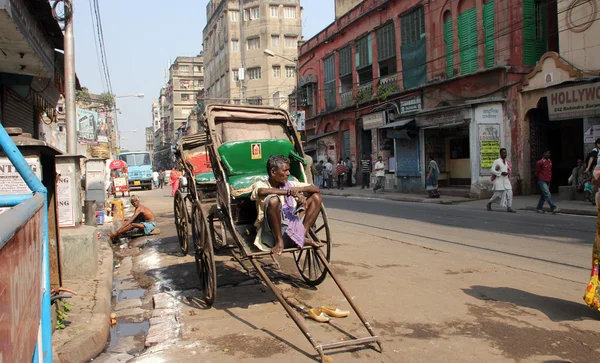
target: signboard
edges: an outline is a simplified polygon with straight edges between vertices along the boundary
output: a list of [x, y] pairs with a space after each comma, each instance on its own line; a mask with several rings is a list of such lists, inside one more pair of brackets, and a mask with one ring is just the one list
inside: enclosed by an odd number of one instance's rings
[[418, 111], [422, 111], [422, 98], [420, 95], [408, 99], [402, 100], [400, 100], [400, 110], [401, 114]]
[[68, 227], [75, 226], [74, 212], [74, 208], [72, 198], [72, 191], [71, 178], [68, 176], [60, 176], [57, 182], [56, 191], [57, 195], [58, 213], [59, 227]]
[[98, 116], [97, 112], [92, 111], [78, 108], [76, 110], [76, 115], [78, 127], [79, 137], [80, 139], [94, 141], [96, 140], [96, 128], [97, 124]]
[[443, 112], [432, 113], [423, 115], [416, 116], [416, 127], [438, 126], [447, 124], [460, 123], [464, 122], [464, 120], [471, 117], [466, 117], [466, 109], [456, 109]]
[[305, 129], [305, 111], [296, 111], [294, 113], [297, 129], [299, 131], [304, 131]]
[[596, 139], [600, 138], [600, 125], [594, 125], [589, 128], [586, 131], [584, 135], [584, 143], [592, 144], [595, 143]]
[[576, 86], [549, 90], [547, 98], [548, 102], [549, 119], [553, 121], [592, 116], [600, 116], [600, 82], [595, 83], [589, 83]]
[[[8, 158], [0, 158], [0, 194], [29, 194], [32, 192]], [[34, 157], [25, 158], [25, 159], [37, 177], [41, 180], [41, 169], [39, 159]]]
[[480, 157], [481, 172], [484, 174], [489, 171], [492, 166], [494, 161], [499, 158], [500, 142], [500, 124], [479, 124]]
[[0, 362], [27, 362], [31, 361], [37, 340], [40, 321], [41, 289], [41, 281], [40, 277], [42, 240], [41, 234], [42, 226], [42, 208], [3, 246], [0, 252], [0, 312]]
[[383, 126], [385, 123], [385, 114], [382, 110], [382, 112], [378, 112], [369, 114], [362, 116], [363, 125], [363, 129], [365, 130], [374, 129]]

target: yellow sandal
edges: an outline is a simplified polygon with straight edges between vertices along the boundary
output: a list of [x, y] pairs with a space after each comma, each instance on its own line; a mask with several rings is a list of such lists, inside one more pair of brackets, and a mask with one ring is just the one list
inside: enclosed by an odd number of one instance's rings
[[349, 311], [343, 310], [341, 310], [335, 307], [324, 305], [326, 306], [322, 306], [320, 310], [324, 313], [331, 317], [339, 318], [343, 318], [348, 316], [349, 315]]

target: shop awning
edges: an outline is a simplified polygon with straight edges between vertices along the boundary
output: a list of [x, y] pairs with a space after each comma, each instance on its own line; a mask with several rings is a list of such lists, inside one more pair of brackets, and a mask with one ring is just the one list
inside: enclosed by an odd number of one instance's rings
[[412, 119], [408, 119], [397, 121], [390, 123], [387, 124], [378, 128], [382, 129], [393, 128], [399, 127], [397, 128], [404, 127], [410, 123], [415, 121], [415, 119], [413, 117]]

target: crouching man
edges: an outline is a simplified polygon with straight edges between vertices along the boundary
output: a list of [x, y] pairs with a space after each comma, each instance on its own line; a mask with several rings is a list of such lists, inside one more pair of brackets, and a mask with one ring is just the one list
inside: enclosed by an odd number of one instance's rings
[[137, 228], [145, 234], [143, 235], [150, 235], [156, 227], [156, 219], [152, 211], [147, 207], [141, 204], [138, 197], [134, 195], [130, 199], [131, 204], [136, 208], [133, 216], [125, 221], [123, 226], [114, 233], [109, 233], [109, 237], [114, 240], [120, 237], [130, 231]]
[[257, 231], [257, 236], [254, 244], [262, 251], [270, 251], [279, 256], [285, 248], [303, 247], [307, 245], [317, 248], [322, 247], [321, 243], [307, 236], [307, 232], [315, 222], [319, 214], [322, 202], [319, 186], [289, 180], [290, 170], [290, 160], [282, 155], [274, 155], [269, 158], [267, 164], [268, 182], [256, 182], [252, 187], [251, 200], [256, 201], [258, 215], [255, 224]]

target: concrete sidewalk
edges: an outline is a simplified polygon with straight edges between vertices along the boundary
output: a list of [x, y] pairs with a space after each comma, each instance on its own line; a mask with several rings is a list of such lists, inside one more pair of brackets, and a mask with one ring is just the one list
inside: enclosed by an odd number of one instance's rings
[[[471, 207], [485, 209], [488, 199], [479, 199], [450, 196], [443, 195], [443, 189], [439, 190], [442, 194], [440, 198], [429, 198], [424, 191], [422, 194], [412, 193], [402, 193], [395, 191], [387, 191], [375, 194], [372, 189], [361, 189], [357, 187], [341, 189], [321, 189], [321, 194], [326, 195], [370, 199], [379, 199], [396, 201], [422, 203], [443, 204], [455, 204], [464, 203]], [[598, 212], [597, 207], [588, 202], [580, 201], [554, 199], [554, 203], [561, 209], [561, 214], [569, 214], [593, 216], [597, 216]], [[513, 209], [520, 210], [535, 211], [539, 199], [539, 195], [529, 195], [525, 196], [515, 196], [513, 202]], [[551, 212], [547, 204], [543, 207], [546, 212]], [[496, 211], [500, 208], [496, 203], [493, 207]]]
[[321, 189], [321, 193], [324, 195], [328, 195], [346, 197], [351, 197], [371, 199], [381, 199], [395, 201], [440, 204], [455, 204], [475, 201], [476, 199], [443, 195], [439, 198], [429, 198], [425, 192], [421, 194], [416, 194], [402, 193], [395, 191], [386, 191], [374, 193], [372, 189], [362, 189], [358, 187], [350, 187], [342, 190], [338, 189]]
[[113, 252], [106, 240], [102, 240], [98, 242], [98, 270], [95, 279], [79, 279], [63, 280], [63, 286], [78, 293], [66, 301], [72, 305], [73, 310], [69, 312], [65, 322], [67, 326], [65, 329], [55, 331], [52, 338], [53, 342], [53, 362], [86, 362], [95, 357], [104, 350], [109, 334], [112, 291], [113, 261]]

